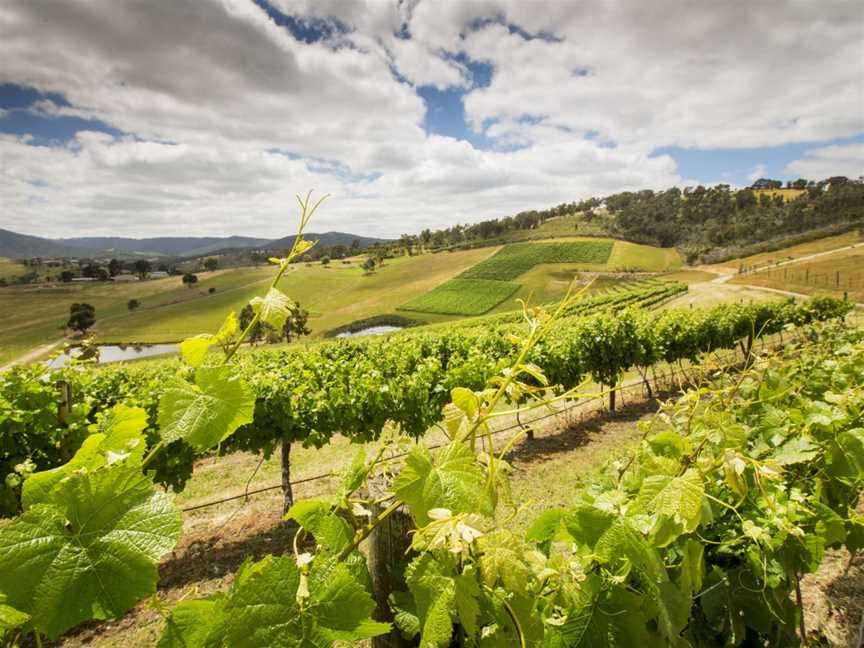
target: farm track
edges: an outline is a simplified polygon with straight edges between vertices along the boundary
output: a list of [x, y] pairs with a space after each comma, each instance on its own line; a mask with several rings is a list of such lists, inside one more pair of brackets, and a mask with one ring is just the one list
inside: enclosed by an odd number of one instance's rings
[[28, 363], [39, 359], [67, 340], [67, 338], [63, 338], [39, 347], [0, 367], [0, 372], [6, 371], [18, 364]]

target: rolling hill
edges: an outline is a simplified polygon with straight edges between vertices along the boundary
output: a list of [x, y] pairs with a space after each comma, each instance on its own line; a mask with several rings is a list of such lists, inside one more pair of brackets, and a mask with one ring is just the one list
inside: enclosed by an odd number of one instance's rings
[[[155, 255], [177, 257], [195, 257], [224, 251], [251, 248], [282, 250], [291, 247], [295, 236], [289, 236], [274, 240], [262, 238], [240, 236], [218, 237], [164, 237], [142, 238], [114, 237], [78, 237], [62, 239], [50, 239], [18, 233], [0, 228], [0, 257], [15, 259], [25, 259], [35, 257], [93, 257]], [[361, 249], [387, 240], [341, 232], [327, 232], [319, 234], [310, 233], [305, 236], [310, 239], [318, 239], [320, 247], [331, 247], [337, 245], [351, 246], [354, 240], [359, 241]]]
[[[313, 233], [308, 233], [304, 234], [304, 238], [311, 240], [318, 240], [318, 247], [330, 247], [338, 245], [343, 245], [349, 248], [354, 240], [358, 241], [361, 249], [367, 248], [377, 243], [384, 243], [388, 240], [379, 238], [359, 236], [348, 233], [331, 231], [319, 234]], [[289, 249], [292, 245], [296, 236], [293, 235], [272, 241], [263, 246], [269, 249]]]
[[263, 246], [267, 243], [268, 239], [237, 236], [229, 237], [158, 237], [141, 239], [120, 237], [81, 237], [56, 240], [61, 244], [78, 248], [145, 253], [149, 253], [170, 256], [195, 256], [209, 253], [219, 249], [256, 247]]
[[39, 237], [21, 234], [0, 228], [0, 257], [16, 259], [22, 259], [36, 257], [68, 257], [91, 256], [99, 251], [82, 247], [77, 247]]

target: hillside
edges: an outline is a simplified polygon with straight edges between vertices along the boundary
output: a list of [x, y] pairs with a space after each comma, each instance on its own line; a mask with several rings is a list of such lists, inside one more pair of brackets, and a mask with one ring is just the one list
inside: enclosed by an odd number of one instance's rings
[[842, 233], [864, 226], [864, 182], [837, 177], [815, 182], [804, 182], [806, 189], [737, 189], [725, 184], [654, 190], [628, 191], [561, 204], [546, 209], [525, 211], [514, 215], [433, 231], [426, 229], [415, 236], [403, 235], [397, 244], [403, 247], [420, 247], [424, 249], [454, 249], [572, 235], [604, 236], [680, 250], [688, 262], [711, 263]]
[[[348, 233], [331, 231], [319, 234], [313, 233], [308, 233], [304, 234], [304, 238], [311, 240], [318, 240], [317, 248], [326, 248], [341, 245], [350, 248], [352, 244], [355, 240], [359, 242], [360, 249], [370, 247], [378, 243], [386, 243], [388, 240], [379, 238], [360, 236]], [[264, 247], [268, 249], [280, 250], [281, 249], [290, 249], [294, 242], [295, 236], [291, 235], [268, 242]]]
[[[177, 257], [196, 257], [223, 251], [253, 248], [276, 250], [290, 248], [294, 239], [293, 235], [274, 240], [272, 239], [240, 236], [218, 237], [163, 237], [141, 238], [117, 237], [77, 237], [62, 239], [50, 239], [18, 233], [0, 228], [0, 257], [15, 259], [25, 259], [35, 257], [64, 257], [68, 258], [140, 255], [155, 255]], [[377, 243], [386, 243], [385, 239], [361, 236], [343, 232], [326, 232], [321, 234], [309, 233], [305, 236], [310, 239], [318, 239], [320, 249], [341, 245], [349, 248], [356, 239], [361, 250]]]
[[143, 238], [107, 237], [80, 237], [64, 239], [56, 239], [58, 243], [69, 246], [92, 249], [158, 254], [168, 256], [193, 256], [206, 254], [215, 250], [225, 248], [238, 248], [262, 246], [267, 243], [268, 239], [244, 237], [239, 236], [229, 237], [165, 237]]
[[78, 247], [39, 237], [21, 234], [0, 228], [0, 257], [15, 259], [22, 259], [36, 257], [68, 257], [91, 256], [98, 251], [82, 247]]

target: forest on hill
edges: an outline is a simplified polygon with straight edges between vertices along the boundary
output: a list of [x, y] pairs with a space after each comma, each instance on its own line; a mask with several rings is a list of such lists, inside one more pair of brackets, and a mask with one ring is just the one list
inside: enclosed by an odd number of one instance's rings
[[735, 189], [725, 184], [681, 188], [675, 187], [661, 191], [648, 190], [622, 192], [598, 198], [560, 204], [548, 209], [525, 211], [512, 216], [434, 231], [424, 230], [417, 236], [403, 235], [399, 243], [404, 247], [418, 244], [424, 247], [439, 248], [492, 244], [503, 241], [517, 232], [534, 229], [553, 219], [573, 217], [573, 234], [613, 236], [636, 242], [678, 248], [689, 262], [714, 262], [761, 251], [775, 244], [781, 246], [849, 230], [864, 224], [864, 182], [843, 177], [834, 177], [817, 182], [801, 180], [789, 183], [789, 196], [778, 190], [779, 181], [761, 179], [748, 188]]

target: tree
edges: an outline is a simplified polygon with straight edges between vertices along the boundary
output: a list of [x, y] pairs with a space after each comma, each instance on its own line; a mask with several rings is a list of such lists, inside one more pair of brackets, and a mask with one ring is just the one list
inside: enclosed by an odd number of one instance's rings
[[215, 287], [211, 287], [208, 289], [208, 293], [210, 294], [214, 294], [216, 292], [216, 288]]
[[309, 313], [308, 311], [300, 308], [299, 304], [293, 303], [292, 307], [283, 327], [282, 334], [286, 342], [290, 342], [295, 339], [309, 334], [311, 332], [307, 325]]
[[129, 311], [133, 311], [138, 308], [140, 304], [139, 300], [132, 298], [134, 299], [130, 299], [127, 303], [127, 307]]
[[99, 266], [93, 263], [88, 263], [82, 270], [83, 276], [89, 278], [98, 278], [100, 269]]
[[765, 178], [760, 178], [753, 183], [752, 188], [757, 190], [772, 189], [780, 189], [783, 185], [782, 181]]
[[141, 279], [145, 279], [147, 275], [152, 269], [152, 265], [149, 260], [144, 259], [140, 259], [135, 262], [134, 267], [136, 271], [139, 275]]
[[331, 260], [329, 256], [323, 256], [320, 260], [321, 265], [325, 266], [329, 265], [329, 264]]
[[196, 275], [191, 273], [185, 273], [182, 278], [182, 283], [191, 289], [193, 285], [197, 283], [198, 279]]
[[375, 261], [372, 257], [368, 257], [362, 264], [361, 266], [366, 273], [369, 274], [373, 273], [376, 265]]
[[219, 265], [218, 259], [214, 257], [208, 257], [204, 262], [204, 267], [206, 270], [211, 272], [217, 269]]
[[352, 253], [356, 254], [359, 251], [360, 247], [360, 241], [357, 239], [353, 239], [351, 243], [350, 250], [351, 248]]
[[[245, 330], [251, 323], [256, 314], [251, 304], [247, 304], [240, 312], [239, 317], [240, 330]], [[249, 332], [247, 339], [250, 344], [254, 345], [264, 337], [265, 333], [264, 325], [259, 321]]]
[[111, 277], [115, 276], [121, 272], [123, 268], [123, 266], [121, 262], [115, 258], [112, 258], [108, 265], [108, 270]]
[[65, 270], [60, 273], [60, 278], [62, 282], [71, 282], [74, 276], [73, 272], [69, 270]]
[[92, 305], [85, 303], [73, 303], [70, 307], [70, 316], [66, 326], [83, 334], [94, 325], [96, 320], [95, 313], [95, 309]]

